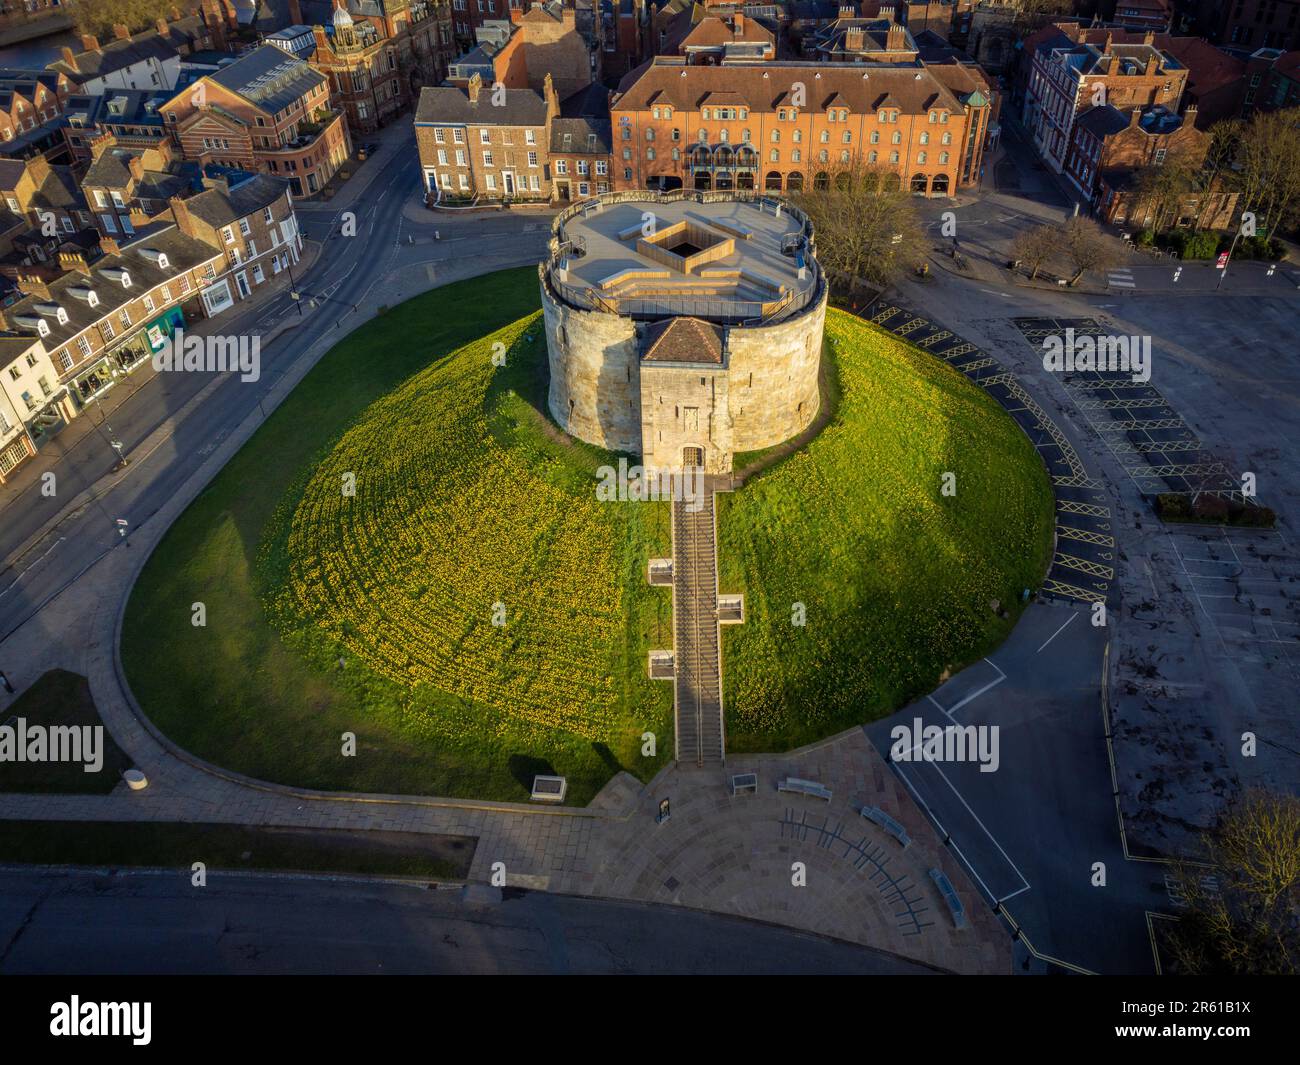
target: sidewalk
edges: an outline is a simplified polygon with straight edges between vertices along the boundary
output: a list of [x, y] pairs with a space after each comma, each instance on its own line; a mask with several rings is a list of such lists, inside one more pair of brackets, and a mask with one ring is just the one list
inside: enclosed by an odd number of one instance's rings
[[[0, 517], [9, 506], [22, 505], [21, 496], [51, 470], [58, 471], [69, 455], [89, 439], [98, 436], [102, 425], [111, 421], [120, 410], [159, 376], [150, 361], [144, 359], [130, 374], [88, 406], [54, 436], [59, 448], [44, 447], [30, 460], [14, 471], [0, 491]], [[202, 337], [227, 333], [260, 335], [262, 345], [268, 345], [296, 323], [287, 319], [277, 323], [267, 334], [257, 331], [258, 320], [269, 304], [289, 290], [288, 270], [257, 287], [253, 295], [216, 318], [203, 318], [185, 326], [187, 334]], [[9, 553], [2, 563], [8, 567], [72, 513], [104, 493], [124, 474], [119, 466], [96, 483], [82, 490], [38, 531]], [[220, 382], [216, 376], [176, 411], [158, 411], [158, 422], [147, 435], [153, 437], [159, 428], [168, 425]], [[316, 265], [322, 249], [317, 242], [305, 240], [302, 255], [294, 271], [298, 282]], [[143, 447], [132, 449], [132, 458]]]

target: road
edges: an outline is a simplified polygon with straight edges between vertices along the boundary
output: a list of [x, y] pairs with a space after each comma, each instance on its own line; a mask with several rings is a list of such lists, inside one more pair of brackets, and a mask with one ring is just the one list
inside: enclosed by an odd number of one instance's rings
[[[65, 447], [57, 436], [4, 490], [0, 542], [0, 641], [108, 551], [124, 545], [119, 518], [128, 532], [146, 520], [185, 482], [232, 429], [253, 411], [289, 366], [307, 349], [333, 331], [341, 337], [364, 320], [392, 274], [421, 279], [420, 288], [541, 258], [547, 234], [547, 218], [501, 211], [453, 218], [418, 208], [420, 181], [415, 145], [403, 143], [350, 209], [356, 216], [355, 236], [343, 236], [339, 208], [303, 203], [296, 208], [304, 236], [323, 245], [314, 268], [296, 281], [305, 299], [316, 301], [299, 325], [262, 348], [262, 377], [253, 383], [226, 376], [202, 402], [182, 414], [182, 408], [213, 381], [212, 373], [155, 375], [107, 416], [93, 406], [80, 416], [95, 421], [97, 432]], [[111, 489], [31, 542], [79, 493], [112, 474], [116, 461], [109, 439], [120, 440], [133, 462]], [[260, 334], [298, 312], [287, 291], [257, 307], [251, 320], [236, 327]], [[149, 455], [137, 453], [141, 443], [169, 420], [174, 426], [169, 438]], [[42, 495], [41, 473], [49, 469], [57, 475], [57, 495]], [[152, 375], [151, 366], [137, 372]]]
[[459, 890], [438, 890], [402, 883], [212, 873], [207, 888], [192, 888], [185, 873], [73, 874], [0, 870], [0, 974], [296, 974], [300, 973], [513, 974], [728, 974], [925, 974], [934, 970], [869, 949], [744, 920], [681, 909], [518, 891], [495, 903], [464, 901]]

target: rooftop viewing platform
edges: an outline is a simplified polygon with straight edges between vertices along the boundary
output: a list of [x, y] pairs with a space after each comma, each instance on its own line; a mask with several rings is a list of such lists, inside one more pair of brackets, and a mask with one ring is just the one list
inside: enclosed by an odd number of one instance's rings
[[663, 194], [636, 191], [607, 194], [576, 204], [555, 218], [545, 276], [557, 296], [577, 308], [598, 310], [644, 320], [686, 315], [712, 321], [735, 323], [779, 320], [807, 306], [819, 290], [820, 276], [813, 252], [812, 229], [801, 212], [784, 202], [756, 194], [686, 191]]

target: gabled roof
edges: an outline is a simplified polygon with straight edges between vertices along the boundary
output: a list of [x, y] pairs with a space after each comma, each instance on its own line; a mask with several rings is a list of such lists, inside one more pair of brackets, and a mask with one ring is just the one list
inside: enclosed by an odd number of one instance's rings
[[179, 53], [170, 41], [151, 30], [130, 38], [118, 39], [104, 43], [96, 50], [74, 55], [71, 62], [61, 59], [49, 65], [51, 69], [62, 71], [79, 84], [152, 59], [161, 63], [177, 57]]
[[838, 104], [861, 114], [888, 105], [909, 114], [920, 114], [935, 106], [961, 113], [962, 104], [934, 73], [918, 65], [806, 62], [780, 62], [752, 65], [686, 66], [681, 59], [658, 58], [640, 72], [611, 105], [614, 111], [643, 110], [652, 102], [693, 110], [707, 94], [724, 92], [754, 111], [767, 111], [788, 102], [792, 82], [799, 79], [807, 85], [809, 108], [824, 108], [831, 97], [836, 95]]
[[546, 119], [546, 104], [541, 95], [532, 89], [504, 89], [505, 101], [501, 107], [492, 104], [493, 91], [490, 86], [482, 87], [477, 103], [470, 101], [468, 89], [454, 86], [426, 87], [421, 90], [415, 118], [416, 123], [429, 124], [445, 123], [508, 126], [544, 126]]
[[283, 198], [289, 186], [287, 181], [264, 174], [257, 174], [229, 189], [218, 187], [209, 188], [185, 200], [185, 205], [189, 212], [208, 224], [218, 228], [261, 211]]

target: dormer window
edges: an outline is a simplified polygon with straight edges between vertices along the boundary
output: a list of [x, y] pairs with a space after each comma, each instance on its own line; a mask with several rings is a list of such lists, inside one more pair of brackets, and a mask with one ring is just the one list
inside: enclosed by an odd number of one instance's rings
[[123, 269], [120, 274], [120, 280], [123, 288], [130, 288], [132, 283], [130, 275], [127, 270]]
[[50, 328], [47, 322], [43, 319], [36, 321], [36, 327], [39, 335], [43, 337], [48, 336], [50, 332]]
[[164, 253], [159, 253], [157, 261], [158, 268], [165, 270], [169, 268], [169, 261], [167, 255]]
[[68, 314], [64, 308], [60, 306], [56, 311], [56, 320], [61, 324], [67, 324], [69, 320]]
[[88, 291], [86, 299], [89, 306], [93, 307], [98, 305], [100, 301], [98, 295], [94, 290]]

